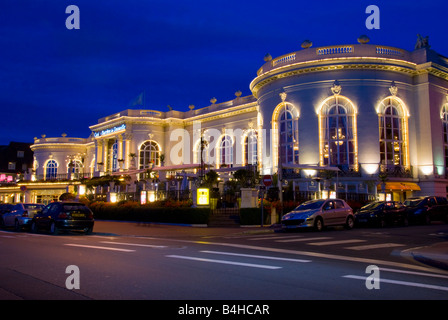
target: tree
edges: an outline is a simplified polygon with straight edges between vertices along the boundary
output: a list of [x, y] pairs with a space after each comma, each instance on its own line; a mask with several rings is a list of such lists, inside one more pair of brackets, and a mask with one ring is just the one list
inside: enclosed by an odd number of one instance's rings
[[211, 189], [213, 188], [216, 183], [216, 187], [217, 187], [219, 182], [218, 179], [219, 176], [217, 172], [213, 170], [209, 170], [205, 175], [204, 178], [202, 185]]
[[245, 169], [238, 169], [233, 175], [233, 176], [238, 182], [239, 187], [248, 187], [252, 188], [256, 186], [257, 185], [259, 180], [259, 176], [258, 171], [256, 171]]

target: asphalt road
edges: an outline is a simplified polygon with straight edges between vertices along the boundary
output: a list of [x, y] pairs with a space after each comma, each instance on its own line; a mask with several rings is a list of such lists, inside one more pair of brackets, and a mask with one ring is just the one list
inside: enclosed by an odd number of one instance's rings
[[[322, 232], [276, 232], [268, 228], [206, 228], [97, 221], [92, 236], [73, 232], [55, 236], [44, 233], [34, 234], [0, 229], [0, 299], [5, 300], [170, 300], [174, 301], [229, 300], [233, 301], [300, 300], [448, 300], [448, 272], [416, 261], [409, 253], [418, 248], [446, 242], [448, 238], [448, 224], [383, 228], [329, 229]], [[67, 270], [70, 265], [79, 271]]]

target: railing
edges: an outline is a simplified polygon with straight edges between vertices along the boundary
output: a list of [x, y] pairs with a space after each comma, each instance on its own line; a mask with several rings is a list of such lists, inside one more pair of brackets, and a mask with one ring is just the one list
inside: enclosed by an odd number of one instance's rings
[[387, 55], [400, 56], [400, 57], [404, 56], [404, 52], [398, 49], [393, 48], [381, 47], [376, 47], [376, 53], [378, 54]]
[[367, 58], [371, 57], [392, 58], [403, 60], [413, 61], [411, 55], [408, 51], [393, 47], [364, 44], [354, 44], [352, 45], [341, 45], [321, 47], [313, 49], [306, 49], [283, 55], [270, 61], [265, 63], [257, 72], [257, 76], [261, 76], [270, 71], [277, 68], [286, 66], [289, 64], [319, 60], [325, 58], [340, 57], [345, 55], [348, 57], [358, 57]]
[[353, 53], [354, 51], [354, 47], [352, 46], [334, 46], [330, 47], [318, 48], [316, 50], [317, 55], [323, 55], [338, 54]]
[[292, 53], [278, 58], [274, 60], [272, 60], [272, 66], [275, 66], [279, 64], [288, 63], [294, 61], [296, 57], [296, 53]]

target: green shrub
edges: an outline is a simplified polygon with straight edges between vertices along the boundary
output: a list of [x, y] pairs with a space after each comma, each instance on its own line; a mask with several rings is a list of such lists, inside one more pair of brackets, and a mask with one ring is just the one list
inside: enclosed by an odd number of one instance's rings
[[[241, 208], [240, 211], [240, 224], [243, 225], [260, 225], [261, 223], [261, 208]], [[263, 215], [263, 224], [265, 225], [269, 219], [269, 212], [266, 210], [264, 210]]]
[[155, 207], [136, 204], [138, 203], [114, 204], [102, 202], [95, 202], [90, 205], [90, 209], [93, 211], [95, 219], [104, 220], [118, 220], [127, 221], [150, 222], [170, 223], [189, 224], [207, 224], [209, 218], [210, 210], [206, 208], [176, 207]]

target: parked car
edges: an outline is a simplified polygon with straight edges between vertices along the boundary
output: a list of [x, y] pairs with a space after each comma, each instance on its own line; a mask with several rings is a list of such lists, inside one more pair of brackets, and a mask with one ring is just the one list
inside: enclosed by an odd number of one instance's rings
[[313, 200], [302, 203], [292, 211], [283, 216], [281, 220], [282, 228], [287, 229], [312, 227], [319, 231], [321, 231], [324, 227], [329, 226], [344, 225], [348, 230], [354, 227], [354, 220], [353, 211], [349, 205], [342, 199], [320, 199], [318, 200]]
[[58, 234], [60, 230], [82, 230], [89, 235], [93, 230], [94, 220], [92, 211], [84, 204], [77, 202], [53, 202], [48, 205], [39, 213], [34, 216], [31, 225], [31, 231], [36, 233], [40, 229], [44, 229], [49, 230], [51, 234]]
[[19, 203], [12, 206], [11, 211], [3, 214], [2, 218], [3, 226], [6, 227], [14, 227], [16, 231], [20, 231], [23, 227], [30, 227], [32, 219], [36, 213], [41, 211], [44, 207], [44, 204], [26, 203]]
[[427, 196], [425, 197], [416, 197], [407, 199], [404, 203], [409, 221], [412, 223], [428, 224], [432, 221], [443, 221], [448, 222], [448, 202], [447, 198], [438, 196]]
[[1, 203], [0, 206], [0, 226], [2, 226], [3, 222], [3, 220], [1, 218], [3, 215], [4, 214], [11, 211], [14, 206], [13, 204], [5, 203]]
[[404, 225], [408, 225], [408, 220], [405, 207], [401, 202], [393, 201], [375, 201], [361, 208], [355, 214], [355, 224], [363, 224], [376, 226], [383, 227], [387, 225], [393, 225], [397, 223]]

